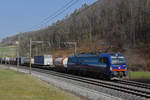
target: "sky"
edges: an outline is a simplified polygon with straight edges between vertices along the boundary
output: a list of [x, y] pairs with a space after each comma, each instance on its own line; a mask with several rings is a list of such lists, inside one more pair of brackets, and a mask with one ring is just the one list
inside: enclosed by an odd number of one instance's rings
[[[45, 24], [40, 25], [39, 24], [46, 18], [51, 15], [59, 9], [61, 8], [71, 0], [0, 0], [0, 40], [1, 40], [6, 37], [12, 36], [21, 32], [25, 32], [35, 30], [46, 26], [59, 20], [63, 18], [67, 15], [71, 14], [75, 9], [79, 8], [85, 3], [89, 5], [93, 3], [98, 0], [80, 0], [70, 8], [60, 15], [54, 19]], [[39, 25], [39, 28], [38, 26]]]

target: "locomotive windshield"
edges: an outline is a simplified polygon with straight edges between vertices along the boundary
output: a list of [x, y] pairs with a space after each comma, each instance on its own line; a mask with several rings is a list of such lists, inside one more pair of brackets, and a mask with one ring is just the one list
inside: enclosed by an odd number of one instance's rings
[[112, 62], [112, 64], [117, 65], [115, 64], [120, 65], [126, 64], [126, 61], [124, 56], [111, 56]]

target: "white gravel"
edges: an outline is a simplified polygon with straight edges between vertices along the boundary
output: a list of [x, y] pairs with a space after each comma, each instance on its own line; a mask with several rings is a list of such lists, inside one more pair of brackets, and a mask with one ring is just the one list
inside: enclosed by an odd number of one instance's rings
[[[47, 74], [34, 71], [32, 71], [32, 76], [36, 77], [52, 85], [62, 89], [65, 90], [69, 91], [76, 94], [77, 95], [81, 96], [90, 100], [122, 100], [121, 98], [115, 97], [101, 92], [95, 91], [95, 90], [84, 87], [81, 86], [77, 84], [73, 84], [73, 83], [62, 79], [62, 78], [55, 76], [54, 76]], [[19, 72], [29, 73], [29, 71], [25, 69], [19, 69]], [[8, 68], [7, 66], [1, 65], [0, 64], [0, 68]], [[16, 70], [17, 72], [17, 68], [11, 67], [9, 67], [9, 69]]]

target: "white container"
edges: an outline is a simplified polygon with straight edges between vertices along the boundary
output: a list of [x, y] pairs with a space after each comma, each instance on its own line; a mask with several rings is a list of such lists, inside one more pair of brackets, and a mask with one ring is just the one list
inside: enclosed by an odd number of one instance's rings
[[52, 55], [44, 55], [42, 56], [34, 56], [34, 64], [41, 65], [45, 65], [45, 66], [49, 65], [52, 66], [53, 64], [53, 60]]

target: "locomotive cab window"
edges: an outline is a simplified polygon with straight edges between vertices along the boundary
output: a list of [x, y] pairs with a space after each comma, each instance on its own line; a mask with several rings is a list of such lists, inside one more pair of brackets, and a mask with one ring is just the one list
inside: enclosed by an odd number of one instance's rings
[[99, 59], [100, 63], [104, 63], [104, 59], [102, 58]]
[[104, 57], [104, 63], [109, 64], [109, 61], [107, 57]]
[[109, 61], [107, 57], [103, 57], [102, 59], [101, 57], [99, 61], [102, 63], [109, 64]]
[[116, 65], [119, 64], [121, 65], [126, 64], [126, 61], [124, 56], [111, 56], [112, 62], [112, 64]]

